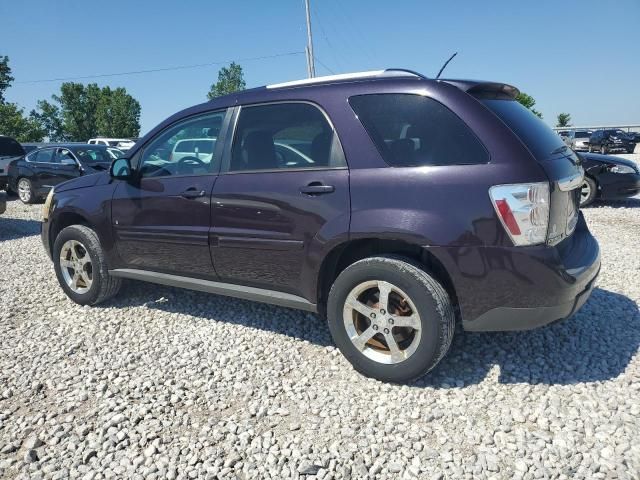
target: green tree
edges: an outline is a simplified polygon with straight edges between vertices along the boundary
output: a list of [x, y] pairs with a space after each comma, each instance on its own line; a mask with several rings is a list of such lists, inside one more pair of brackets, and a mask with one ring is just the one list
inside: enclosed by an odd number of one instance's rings
[[557, 117], [557, 122], [556, 127], [570, 127], [571, 125], [571, 115], [568, 113], [559, 113]]
[[9, 56], [0, 56], [0, 105], [6, 102], [4, 95], [6, 91], [10, 86], [14, 79], [14, 78], [11, 74], [11, 69], [9, 65]]
[[133, 138], [139, 136], [140, 128], [139, 122], [141, 110], [140, 104], [137, 100], [127, 93], [126, 89], [122, 88], [118, 88], [112, 90], [108, 87], [103, 87], [97, 113], [97, 128], [100, 135], [110, 137], [122, 137]]
[[218, 71], [218, 81], [212, 85], [207, 95], [208, 99], [213, 99], [217, 97], [245, 89], [246, 87], [246, 83], [244, 79], [242, 67], [234, 62], [232, 62], [228, 68], [224, 67]]
[[517, 101], [530, 110], [536, 115], [540, 118], [543, 118], [543, 116], [540, 112], [533, 108], [536, 103], [535, 99], [531, 96], [521, 91], [516, 98]]
[[23, 109], [19, 108], [15, 103], [0, 103], [0, 131], [3, 135], [7, 135], [14, 138], [20, 142], [33, 142], [42, 141], [45, 133], [37, 119], [31, 116], [25, 116]]
[[30, 116], [36, 120], [40, 125], [46, 137], [51, 141], [56, 142], [65, 140], [63, 125], [59, 107], [56, 105], [45, 100], [40, 100], [37, 104], [37, 109], [31, 111]]
[[86, 141], [90, 138], [97, 136], [98, 132], [97, 123], [97, 113], [101, 95], [101, 90], [96, 83], [85, 85], [80, 83], [70, 82], [66, 82], [61, 85], [60, 94], [52, 97], [54, 101], [58, 103], [63, 129], [65, 139], [71, 141]]

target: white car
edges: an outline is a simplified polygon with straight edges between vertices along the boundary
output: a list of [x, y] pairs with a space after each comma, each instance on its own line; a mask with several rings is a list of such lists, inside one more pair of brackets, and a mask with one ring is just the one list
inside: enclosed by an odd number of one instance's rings
[[124, 138], [107, 138], [100, 137], [91, 139], [87, 142], [88, 144], [103, 145], [110, 147], [115, 147], [122, 151], [126, 151], [130, 149], [134, 146], [135, 142], [133, 140]]
[[170, 161], [179, 161], [184, 158], [191, 157], [196, 158], [206, 164], [210, 163], [212, 159], [215, 146], [216, 138], [191, 138], [177, 141], [172, 150], [170, 158]]

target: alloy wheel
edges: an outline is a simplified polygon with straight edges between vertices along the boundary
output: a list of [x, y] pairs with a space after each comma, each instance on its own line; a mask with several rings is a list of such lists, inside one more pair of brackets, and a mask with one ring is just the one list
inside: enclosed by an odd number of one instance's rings
[[422, 331], [422, 324], [419, 313], [410, 297], [398, 287], [386, 281], [372, 280], [361, 283], [351, 290], [346, 299], [343, 310], [343, 321], [348, 336], [353, 344], [363, 355], [376, 362], [386, 364], [395, 364], [405, 361], [415, 352], [420, 343]]
[[580, 198], [580, 205], [582, 205], [590, 198], [591, 194], [591, 187], [589, 183], [590, 182], [584, 181], [581, 187]]
[[31, 199], [32, 194], [31, 190], [31, 186], [29, 181], [25, 179], [21, 179], [18, 184], [18, 193], [19, 197], [24, 203], [28, 203]]
[[93, 281], [93, 266], [88, 252], [85, 246], [81, 243], [75, 240], [69, 240], [63, 244], [60, 253], [60, 268], [64, 279], [67, 285], [74, 293], [83, 294], [87, 292], [91, 288]]

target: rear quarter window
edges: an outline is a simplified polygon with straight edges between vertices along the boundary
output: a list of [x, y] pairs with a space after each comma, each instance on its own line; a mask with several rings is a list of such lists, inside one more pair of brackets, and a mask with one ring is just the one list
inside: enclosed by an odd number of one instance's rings
[[367, 131], [386, 163], [395, 167], [438, 165], [462, 165], [487, 163], [489, 159], [488, 153], [482, 144], [472, 131], [456, 114], [440, 103], [430, 98], [413, 94], [375, 94], [350, 97], [349, 103]]
[[506, 124], [524, 144], [538, 160], [544, 160], [549, 158], [555, 153], [560, 153], [561, 149], [566, 146], [561, 137], [554, 132], [546, 123], [521, 104], [515, 100], [495, 99], [479, 99], [486, 106]]

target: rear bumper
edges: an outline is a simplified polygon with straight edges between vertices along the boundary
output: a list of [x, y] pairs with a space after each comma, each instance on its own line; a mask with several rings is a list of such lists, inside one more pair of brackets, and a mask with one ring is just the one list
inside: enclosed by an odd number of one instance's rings
[[455, 291], [464, 329], [470, 331], [509, 331], [533, 329], [571, 316], [588, 300], [600, 269], [600, 253], [598, 243], [588, 230], [581, 214], [579, 222], [573, 235], [554, 247], [544, 246], [522, 247], [470, 247], [460, 248], [446, 247], [429, 249], [443, 264], [450, 276]]

